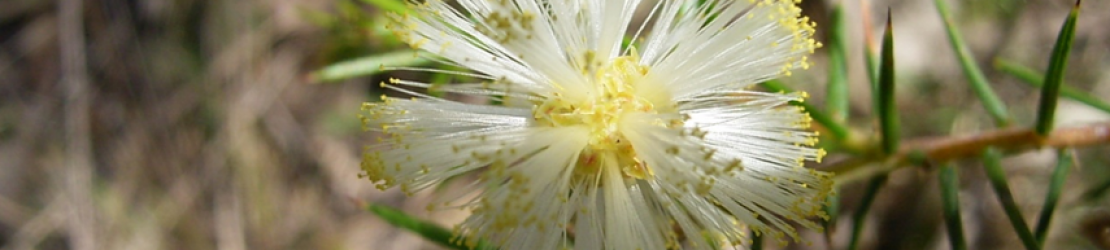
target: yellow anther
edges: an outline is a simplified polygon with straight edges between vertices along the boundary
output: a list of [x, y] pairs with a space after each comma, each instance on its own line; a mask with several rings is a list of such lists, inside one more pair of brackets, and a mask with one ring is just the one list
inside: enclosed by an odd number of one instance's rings
[[[652, 175], [650, 168], [638, 158], [636, 152], [620, 130], [620, 123], [628, 114], [639, 113], [656, 113], [660, 103], [652, 103], [642, 96], [637, 95], [637, 90], [649, 69], [639, 64], [639, 58], [634, 54], [616, 58], [606, 62], [598, 62], [596, 52], [587, 51], [582, 54], [580, 65], [582, 72], [593, 74], [591, 85], [594, 90], [588, 97], [581, 99], [569, 99], [559, 95], [554, 95], [546, 100], [535, 104], [532, 115], [537, 125], [554, 127], [583, 126], [589, 130], [588, 146], [579, 157], [575, 171], [578, 175], [590, 175], [601, 173], [602, 167], [615, 167], [621, 170], [626, 177], [646, 178]], [[654, 124], [666, 127], [681, 127], [683, 122], [679, 120], [658, 121]]]

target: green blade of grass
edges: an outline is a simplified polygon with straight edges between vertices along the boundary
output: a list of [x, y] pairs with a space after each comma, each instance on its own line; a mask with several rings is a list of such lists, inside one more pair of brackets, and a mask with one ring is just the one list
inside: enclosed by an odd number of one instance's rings
[[[1008, 60], [1000, 59], [995, 59], [994, 64], [996, 69], [1009, 74], [1019, 79], [1023, 82], [1042, 89], [1043, 85], [1044, 75], [1031, 68], [1024, 66]], [[1080, 102], [1110, 114], [1110, 105], [1101, 99], [1078, 89], [1070, 87], [1065, 82], [1061, 82], [1059, 87], [1060, 95], [1067, 98]]]
[[833, 10], [831, 18], [830, 31], [831, 29], [827, 52], [829, 61], [827, 90], [826, 97], [826, 109], [831, 117], [837, 121], [843, 121], [848, 117], [849, 109], [848, 73], [847, 52], [847, 31], [844, 24], [845, 20], [843, 7], [843, 3], [836, 5]]
[[970, 51], [964, 42], [959, 32], [955, 26], [944, 0], [935, 0], [935, 5], [945, 25], [950, 44], [955, 51], [964, 72], [972, 88], [988, 112], [994, 120], [997, 126], [1004, 127], [1010, 125], [1012, 120], [1005, 105], [995, 93], [988, 81], [973, 58]]
[[962, 219], [960, 211], [958, 194], [959, 184], [958, 171], [950, 164], [945, 164], [941, 169], [939, 175], [939, 182], [941, 191], [943, 206], [943, 211], [948, 233], [950, 246], [955, 250], [966, 250], [967, 246], [962, 229]]
[[898, 114], [895, 102], [895, 81], [893, 43], [893, 31], [891, 17], [888, 13], [887, 24], [883, 37], [879, 75], [877, 103], [876, 104], [880, 121], [882, 138], [882, 148], [884, 153], [888, 155], [894, 154], [898, 150], [900, 137], [899, 132]]
[[[849, 137], [849, 131], [845, 125], [833, 119], [832, 117], [818, 109], [809, 103], [802, 101], [791, 101], [790, 104], [804, 108], [811, 118], [819, 124], [827, 128], [836, 140], [842, 142]], [[769, 91], [774, 92], [790, 93], [794, 91], [777, 80], [769, 80], [760, 84]]]
[[1060, 195], [1070, 170], [1074, 162], [1073, 153], [1070, 149], [1062, 149], [1057, 151], [1059, 155], [1057, 165], [1053, 172], [1048, 191], [1045, 199], [1044, 206], [1039, 214], [1037, 223], [1035, 227], [1035, 237], [1039, 243], [1043, 244], [1046, 236]]
[[336, 63], [325, 67], [310, 74], [309, 79], [314, 82], [326, 82], [337, 81], [356, 77], [373, 75], [379, 73], [387, 66], [411, 66], [424, 64], [429, 62], [429, 60], [418, 55], [423, 52], [403, 51], [395, 51]]
[[404, 0], [360, 0], [363, 2], [375, 6], [376, 8], [390, 12], [402, 13], [406, 13], [410, 10], [406, 5]]
[[465, 244], [465, 240], [461, 239], [456, 239], [451, 231], [435, 224], [414, 218], [403, 212], [389, 207], [375, 204], [369, 204], [364, 208], [373, 213], [386, 221], [390, 224], [410, 231], [416, 233], [426, 239], [437, 243], [451, 249], [462, 250], [485, 249], [493, 249], [486, 243], [482, 241], [477, 242], [473, 245], [469, 246]]
[[867, 213], [869, 212], [870, 208], [882, 186], [884, 185], [888, 177], [888, 174], [882, 174], [872, 178], [869, 182], [861, 201], [860, 206], [856, 212], [852, 215], [852, 229], [848, 250], [855, 250], [859, 248], [859, 242], [861, 239]]
[[1044, 85], [1042, 89], [1035, 129], [1037, 133], [1043, 136], [1048, 134], [1052, 129], [1059, 91], [1063, 78], [1075, 31], [1077, 17], [1079, 13], [1080, 1], [1077, 0], [1067, 19], [1065, 21], [1054, 46], [1047, 72], [1043, 81]]
[[1000, 164], [1001, 153], [997, 149], [989, 148], [983, 153], [984, 167], [992, 186], [1013, 228], [1016, 232], [1027, 250], [1039, 250], [1040, 246], [1024, 220], [1011, 192], [1004, 172]]

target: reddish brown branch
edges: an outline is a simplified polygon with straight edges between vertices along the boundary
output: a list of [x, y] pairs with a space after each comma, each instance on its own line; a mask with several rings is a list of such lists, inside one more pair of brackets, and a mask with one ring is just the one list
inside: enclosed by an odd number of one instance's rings
[[[852, 160], [837, 163], [826, 170], [843, 174], [836, 180], [843, 183], [865, 178], [878, 173], [887, 172], [908, 163], [916, 156], [922, 156], [933, 162], [940, 162], [976, 156], [988, 147], [993, 147], [1012, 152], [1044, 147], [1058, 148], [1071, 147], [1079, 147], [1110, 143], [1110, 122], [1077, 127], [1063, 128], [1055, 130], [1047, 137], [1038, 136], [1031, 128], [1009, 128], [994, 130], [966, 136], [915, 139], [904, 143], [897, 154], [888, 158], [876, 157], [860, 161]], [[857, 169], [861, 166], [880, 161], [885, 163], [877, 165], [875, 169]]]
[[914, 152], [923, 152], [928, 159], [935, 161], [944, 161], [977, 155], [988, 147], [995, 147], [1009, 151], [1015, 151], [1041, 147], [1051, 147], [1055, 148], [1068, 147], [1079, 147], [1106, 143], [1110, 142], [1110, 123], [1099, 123], [1087, 126], [1058, 129], [1046, 137], [1038, 136], [1032, 129], [1024, 128], [1013, 128], [994, 130], [968, 136], [956, 137], [933, 138], [916, 140], [906, 143], [900, 151], [901, 157]]

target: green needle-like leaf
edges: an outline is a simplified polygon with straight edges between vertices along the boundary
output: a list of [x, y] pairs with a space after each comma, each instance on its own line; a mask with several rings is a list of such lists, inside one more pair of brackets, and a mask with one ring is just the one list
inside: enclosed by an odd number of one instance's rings
[[828, 79], [827, 87], [826, 108], [830, 116], [837, 121], [843, 121], [848, 117], [849, 109], [849, 105], [847, 47], [847, 31], [845, 25], [845, 16], [842, 3], [834, 7], [831, 18], [829, 43], [827, 48], [829, 60]]
[[875, 49], [875, 45], [873, 37], [871, 17], [870, 12], [871, 10], [869, 1], [863, 0], [859, 2], [860, 10], [863, 13], [861, 17], [863, 33], [863, 46], [862, 50], [865, 63], [865, 70], [870, 89], [872, 103], [875, 103], [877, 98], [878, 66], [874, 53]]
[[750, 246], [750, 250], [762, 250], [763, 248], [763, 236], [760, 234], [758, 234], [754, 231], [751, 232], [752, 236], [752, 245]]
[[970, 51], [964, 42], [952, 19], [944, 0], [934, 0], [936, 7], [945, 25], [950, 44], [954, 49], [971, 86], [988, 112], [992, 117], [997, 125], [1001, 127], [1009, 126], [1011, 122], [1011, 118], [1005, 105], [995, 93], [990, 84], [975, 61]]
[[392, 225], [405, 229], [418, 234], [426, 239], [437, 243], [443, 246], [459, 250], [486, 249], [493, 249], [484, 242], [478, 242], [472, 248], [465, 245], [462, 239], [456, 240], [452, 232], [433, 223], [423, 221], [412, 217], [401, 211], [385, 206], [374, 204], [366, 205], [366, 209], [385, 220]]
[[[877, 92], [878, 78], [878, 64], [875, 54], [875, 45], [871, 29], [872, 25], [870, 17], [868, 14], [864, 14], [863, 19], [864, 46], [862, 50], [865, 62], [867, 77], [869, 81], [873, 98], [874, 100]], [[870, 11], [868, 2], [866, 0], [861, 2], [862, 11], [866, 13]]]
[[1097, 200], [1104, 196], [1110, 189], [1110, 179], [1103, 178], [1102, 180], [1098, 181], [1098, 183], [1094, 184], [1084, 192], [1083, 196], [1082, 196], [1084, 200]]
[[387, 12], [405, 13], [409, 11], [409, 9], [406, 5], [404, 0], [361, 0], [361, 1], [374, 6], [382, 10], [389, 11]]
[[[892, 21], [888, 10], [887, 24], [883, 39], [881, 54], [882, 58], [878, 78], [876, 101], [881, 126], [883, 153], [890, 156], [896, 152], [899, 144], [897, 114], [894, 103], [894, 73]], [[882, 174], [871, 179], [866, 189], [858, 211], [852, 217], [853, 222], [851, 236], [848, 249], [853, 250], [858, 249], [863, 228], [865, 224], [866, 215], [877, 194], [887, 179], [887, 174]]]
[[840, 206], [840, 202], [838, 192], [838, 188], [834, 187], [833, 195], [829, 195], [826, 200], [826, 204], [823, 210], [829, 217], [828, 219], [822, 222], [823, 223], [825, 240], [827, 245], [832, 246], [832, 238], [835, 231], [837, 218], [839, 214]]
[[[994, 62], [995, 67], [999, 70], [1015, 76], [1023, 82], [1041, 89], [1043, 85], [1044, 75], [1031, 68], [1018, 64], [1014, 62], [1002, 59], [996, 59]], [[1061, 96], [1075, 100], [1105, 112], [1110, 113], [1110, 104], [1097, 97], [1091, 95], [1081, 90], [1071, 87], [1065, 82], [1061, 82], [1059, 89]]]
[[1070, 52], [1075, 31], [1077, 17], [1079, 13], [1080, 1], [1077, 1], [1062, 27], [1055, 44], [1046, 75], [1044, 79], [1035, 130], [1040, 135], [1046, 135], [1051, 131], [1060, 87], [1063, 81], [1065, 69], [1067, 65], [1067, 59]]
[[967, 247], [962, 228], [962, 220], [960, 212], [958, 192], [959, 188], [959, 181], [957, 169], [949, 164], [945, 164], [941, 169], [939, 175], [939, 180], [941, 191], [943, 206], [943, 211], [946, 223], [950, 244], [953, 250], [965, 250]]
[[710, 233], [702, 233], [702, 237], [705, 243], [706, 242], [707, 244], [709, 249], [712, 250], [723, 250], [722, 245], [718, 239], [720, 239], [715, 237], [714, 236], [714, 235]]
[[984, 166], [991, 184], [1013, 227], [1027, 250], [1035, 250], [1040, 249], [1040, 245], [1030, 231], [1012, 195], [1004, 172], [1000, 164], [1001, 153], [996, 149], [992, 148], [988, 148], [983, 154], [984, 162]]
[[888, 14], [886, 29], [884, 33], [882, 46], [879, 76], [877, 101], [876, 105], [880, 121], [882, 138], [882, 148], [884, 153], [888, 155], [894, 154], [898, 150], [900, 137], [899, 132], [898, 114], [895, 102], [895, 82], [893, 42], [893, 31], [891, 18]]
[[873, 177], [869, 182], [867, 186], [859, 208], [852, 216], [852, 227], [851, 236], [848, 248], [850, 250], [855, 250], [859, 248], [859, 243], [865, 223], [866, 216], [869, 211], [872, 204], [881, 188], [885, 183], [888, 177], [887, 173]]
[[[790, 104], [804, 108], [807, 113], [819, 124], [827, 128], [836, 140], [843, 142], [849, 135], [849, 131], [845, 125], [835, 120], [830, 116], [807, 102], [802, 102], [792, 101]], [[778, 92], [789, 93], [795, 91], [776, 80], [771, 80], [761, 83], [761, 85], [771, 92]]]
[[1057, 165], [1053, 173], [1047, 194], [1045, 199], [1044, 206], [1039, 215], [1035, 231], [1035, 236], [1038, 242], [1043, 245], [1046, 236], [1060, 195], [1070, 170], [1074, 162], [1073, 151], [1066, 149], [1057, 150], [1059, 155]]
[[405, 51], [396, 51], [387, 53], [374, 55], [337, 63], [333, 64], [314, 72], [310, 75], [310, 79], [314, 82], [321, 82], [336, 81], [356, 77], [373, 75], [381, 72], [383, 67], [392, 66], [413, 66], [428, 63], [429, 60], [418, 55], [423, 52]]
[[869, 49], [864, 49], [864, 57], [867, 69], [867, 74], [872, 90], [873, 99], [877, 92], [878, 78], [878, 63], [876, 57], [873, 52]]

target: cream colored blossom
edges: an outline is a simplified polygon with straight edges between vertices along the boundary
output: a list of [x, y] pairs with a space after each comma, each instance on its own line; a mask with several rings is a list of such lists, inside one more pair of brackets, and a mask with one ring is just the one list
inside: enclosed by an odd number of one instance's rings
[[[825, 152], [814, 148], [816, 134], [808, 131], [809, 116], [786, 102], [802, 100], [804, 93], [767, 93], [747, 90], [752, 84], [790, 74], [792, 69], [809, 67], [805, 58], [819, 45], [810, 38], [814, 27], [791, 0], [740, 1], [661, 1], [643, 4], [638, 0], [458, 0], [453, 3], [432, 0], [413, 4], [412, 14], [396, 15], [390, 29], [411, 46], [439, 55], [431, 59], [475, 72], [444, 72], [468, 76], [480, 82], [435, 86], [420, 82], [392, 79], [382, 86], [414, 96], [410, 99], [382, 97], [382, 102], [365, 104], [363, 121], [368, 129], [389, 135], [366, 150], [362, 166], [366, 176], [382, 189], [399, 186], [406, 194], [425, 189], [451, 177], [477, 172], [480, 178], [467, 187], [478, 195], [470, 200], [444, 196], [429, 207], [459, 207], [474, 211], [455, 231], [470, 245], [480, 238], [506, 249], [547, 249], [566, 248], [587, 249], [627, 249], [708, 248], [713, 244], [740, 244], [748, 239], [748, 229], [798, 239], [794, 224], [817, 228], [811, 217], [817, 217], [832, 184], [828, 174], [802, 167], [805, 161], [819, 161]], [[469, 104], [428, 96], [413, 88], [492, 98], [504, 105]], [[642, 5], [651, 11], [644, 25], [631, 25], [634, 13]], [[640, 47], [621, 45], [629, 32]], [[391, 68], [397, 70], [439, 72], [435, 69]]]

